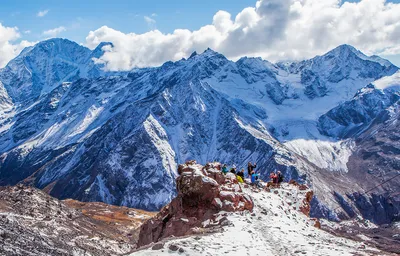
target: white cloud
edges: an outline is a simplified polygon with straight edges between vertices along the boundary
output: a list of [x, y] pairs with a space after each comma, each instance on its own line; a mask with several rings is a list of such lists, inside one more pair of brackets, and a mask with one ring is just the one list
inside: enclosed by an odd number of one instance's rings
[[43, 10], [38, 12], [37, 15], [37, 17], [43, 17], [48, 14], [49, 10], [47, 9], [48, 10]]
[[149, 27], [149, 28], [154, 29], [156, 24], [156, 20], [151, 18], [148, 16], [144, 16], [144, 19], [147, 24]]
[[152, 13], [151, 16], [152, 17], [156, 17], [159, 16], [155, 13]]
[[[325, 52], [341, 44], [350, 44], [369, 54], [400, 54], [400, 4], [389, 3], [384, 0], [362, 0], [356, 3], [343, 3], [339, 0], [259, 0], [254, 7], [245, 8], [235, 18], [223, 10], [216, 13], [211, 24], [206, 25], [195, 31], [180, 29], [168, 34], [155, 30], [142, 34], [130, 33], [126, 34], [105, 26], [90, 32], [86, 39], [86, 44], [93, 49], [102, 41], [114, 43], [114, 48], [105, 48], [106, 52], [98, 61], [106, 64], [109, 69], [116, 70], [127, 70], [134, 67], [155, 66], [169, 60], [176, 60], [190, 55], [194, 50], [202, 51], [209, 47], [224, 54], [229, 58], [236, 59], [244, 55], [253, 56], [259, 56], [272, 61], [287, 59], [300, 59], [312, 57]], [[155, 20], [145, 16], [146, 23], [155, 25]]]
[[33, 45], [35, 43], [29, 42], [24, 40], [18, 43], [12, 43], [21, 37], [20, 36], [20, 35], [17, 27], [4, 27], [0, 22], [0, 68], [5, 66], [10, 60], [18, 55], [25, 47]]
[[22, 33], [26, 34], [30, 34], [32, 32], [30, 30], [26, 30]]
[[55, 37], [61, 33], [67, 30], [66, 29], [66, 28], [62, 26], [52, 29], [44, 31], [43, 34], [45, 36], [51, 37]]

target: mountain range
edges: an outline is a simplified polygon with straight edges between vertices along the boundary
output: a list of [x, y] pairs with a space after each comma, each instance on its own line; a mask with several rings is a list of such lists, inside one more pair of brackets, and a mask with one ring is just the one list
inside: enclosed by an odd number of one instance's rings
[[[194, 53], [187, 59], [166, 63], [159, 67], [135, 69], [129, 71], [109, 72], [104, 65], [97, 65], [94, 60], [103, 54], [103, 47], [114, 47], [109, 43], [101, 43], [94, 51], [65, 39], [51, 39], [27, 48], [0, 71], [0, 185], [31, 184], [60, 199], [71, 198], [84, 201], [95, 201], [157, 211], [175, 196], [175, 181], [178, 164], [193, 159], [201, 163], [215, 160], [244, 169], [249, 161], [257, 163], [257, 170], [266, 181], [271, 171], [282, 170], [286, 180], [292, 179], [311, 186], [315, 193], [311, 211], [313, 216], [336, 220], [351, 218], [359, 214], [379, 224], [392, 222], [400, 219], [400, 180], [384, 181], [398, 174], [400, 168], [398, 123], [399, 115], [400, 70], [388, 61], [377, 56], [367, 56], [350, 45], [342, 45], [323, 55], [299, 62], [286, 62], [272, 63], [262, 59], [244, 57], [236, 61], [227, 60], [226, 56], [209, 49], [200, 54]], [[367, 191], [383, 182], [386, 184]]]

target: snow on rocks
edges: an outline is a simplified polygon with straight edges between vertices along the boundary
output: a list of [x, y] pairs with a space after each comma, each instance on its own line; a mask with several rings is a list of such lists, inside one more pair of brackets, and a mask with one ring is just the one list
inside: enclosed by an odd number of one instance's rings
[[221, 217], [221, 212], [252, 211], [253, 207], [253, 202], [251, 198], [243, 193], [238, 185], [234, 183], [232, 178], [227, 178], [217, 170], [220, 164], [214, 163], [203, 166], [198, 164], [194, 161], [190, 161], [185, 164], [178, 167], [178, 172], [181, 175], [176, 179], [178, 195], [171, 203], [163, 208], [158, 215], [144, 223], [141, 227], [138, 244], [139, 247], [153, 243], [172, 236], [176, 237], [215, 231], [222, 226], [230, 224], [225, 218]]
[[0, 255], [44, 255], [71, 255], [78, 256], [101, 255], [124, 255], [132, 251], [137, 240], [136, 228], [146, 219], [150, 218], [153, 214], [124, 207], [113, 206], [100, 203], [85, 203], [72, 200], [60, 201], [37, 189], [20, 185], [12, 187], [0, 187]]
[[[251, 196], [254, 201], [254, 211], [243, 211], [221, 214], [220, 218], [231, 224], [222, 227], [221, 232], [210, 233], [200, 236], [193, 236], [165, 241], [165, 249], [161, 249], [155, 252], [150, 249], [145, 249], [131, 254], [135, 256], [145, 255], [149, 256], [153, 255], [162, 256], [176, 253], [175, 249], [179, 248], [179, 255], [201, 256], [206, 255], [214, 256], [223, 255], [253, 256], [258, 255], [263, 256], [292, 255], [385, 255], [384, 253], [373, 247], [367, 245], [361, 241], [357, 242], [347, 238], [339, 237], [315, 227], [319, 221], [315, 219], [311, 219], [298, 209], [307, 201], [306, 196], [310, 190], [304, 186], [296, 184], [283, 184], [278, 188], [271, 188], [270, 192], [255, 189], [251, 187], [243, 188], [243, 193]], [[206, 226], [210, 222], [204, 222]]]

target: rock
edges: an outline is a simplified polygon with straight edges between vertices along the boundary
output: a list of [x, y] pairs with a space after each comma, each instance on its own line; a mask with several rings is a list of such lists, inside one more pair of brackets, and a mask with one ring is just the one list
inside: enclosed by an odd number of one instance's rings
[[196, 160], [188, 160], [190, 161], [186, 161], [185, 164], [186, 165], [193, 165], [197, 164]]
[[182, 253], [186, 251], [182, 248], [179, 248], [178, 252], [179, 250], [179, 253]]
[[309, 189], [308, 186], [307, 186], [303, 184], [299, 185], [298, 186], [298, 187], [300, 191], [304, 191]]
[[[214, 225], [208, 225], [211, 219], [215, 221], [214, 216], [222, 210], [228, 212], [243, 211], [247, 210], [252, 212], [254, 205], [252, 199], [248, 195], [244, 194], [238, 185], [235, 175], [228, 173], [225, 178], [218, 169], [219, 163], [208, 163], [204, 167], [198, 164], [194, 161], [188, 161], [185, 165], [181, 165], [177, 168], [180, 175], [176, 180], [176, 184], [178, 195], [154, 217], [146, 222], [141, 226], [139, 238], [137, 245], [139, 247], [156, 242], [168, 237], [176, 237], [185, 236], [201, 232], [208, 232], [207, 229], [214, 229], [219, 228]], [[219, 227], [231, 225], [230, 220], [215, 222]]]
[[152, 246], [152, 250], [160, 250], [164, 248], [164, 243], [158, 243]]
[[223, 208], [223, 204], [220, 198], [214, 198], [212, 202], [212, 206], [213, 206], [217, 209], [221, 209]]
[[321, 224], [319, 220], [320, 219], [315, 218], [311, 218], [311, 219], [314, 223], [314, 225], [313, 226], [319, 229], [321, 229]]
[[219, 185], [225, 184], [225, 179], [226, 179], [224, 174], [219, 170], [218, 169], [213, 167], [212, 169], [206, 169], [207, 176], [215, 180]]
[[311, 215], [310, 214], [311, 205], [311, 201], [313, 197], [313, 191], [309, 191], [306, 193], [305, 200], [304, 198], [302, 204], [299, 209], [299, 210], [307, 216]]
[[226, 179], [231, 180], [229, 181], [235, 184], [238, 184], [238, 182], [235, 174], [234, 174], [230, 172], [228, 172], [225, 176]]
[[169, 250], [174, 251], [178, 251], [178, 249], [180, 249], [177, 245], [173, 244], [172, 243], [169, 247]]

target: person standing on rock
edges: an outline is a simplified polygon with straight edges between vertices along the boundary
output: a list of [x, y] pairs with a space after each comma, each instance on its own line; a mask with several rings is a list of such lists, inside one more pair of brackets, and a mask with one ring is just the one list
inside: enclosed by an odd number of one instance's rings
[[251, 162], [248, 162], [248, 168], [247, 166], [248, 170], [248, 176], [251, 177], [252, 173], [256, 167], [256, 163], [252, 164]]

